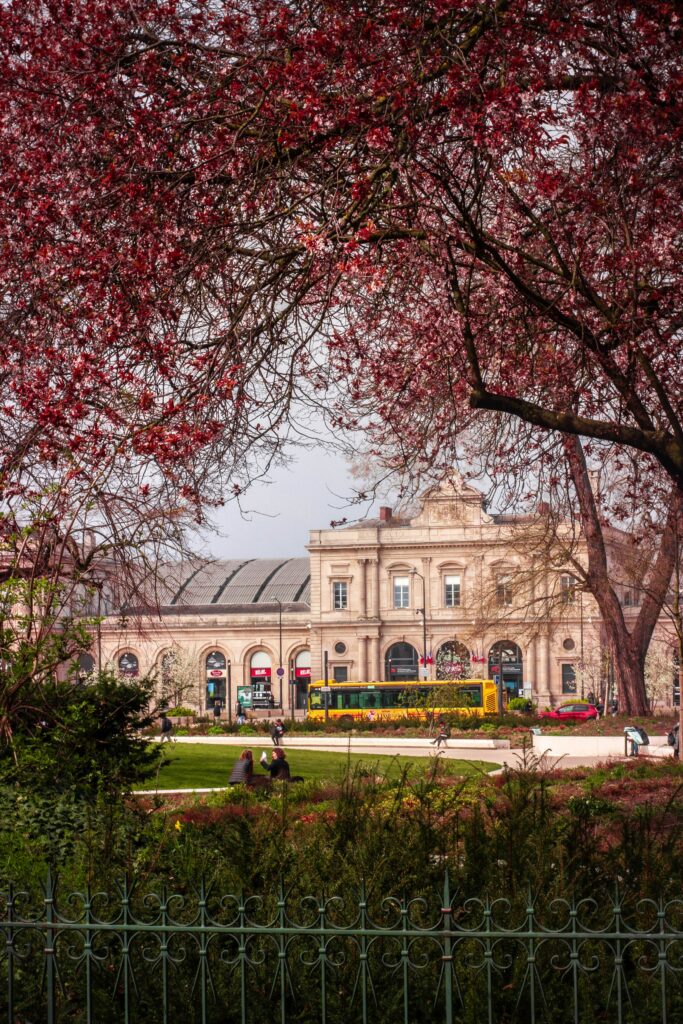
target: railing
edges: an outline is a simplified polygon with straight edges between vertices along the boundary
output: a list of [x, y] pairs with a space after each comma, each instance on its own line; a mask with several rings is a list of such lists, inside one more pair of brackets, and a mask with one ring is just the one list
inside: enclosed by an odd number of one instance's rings
[[683, 899], [623, 901], [619, 891], [543, 901], [457, 897], [446, 876], [439, 896], [369, 898], [363, 885], [352, 901], [337, 895], [301, 896], [281, 886], [268, 896], [217, 895], [203, 885], [191, 897], [162, 891], [142, 893], [125, 881], [115, 893], [73, 893], [61, 901], [50, 876], [39, 898], [10, 886], [0, 894], [3, 998], [0, 1019], [15, 1024], [183, 1022], [252, 1024], [298, 1022], [395, 1024], [541, 1022], [675, 1024], [683, 1019]]

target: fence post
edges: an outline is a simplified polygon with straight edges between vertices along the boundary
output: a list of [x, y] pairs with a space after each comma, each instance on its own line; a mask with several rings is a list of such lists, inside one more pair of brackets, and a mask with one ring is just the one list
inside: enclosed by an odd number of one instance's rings
[[280, 930], [278, 945], [278, 965], [280, 985], [280, 998], [281, 1002], [280, 1017], [282, 1024], [286, 1024], [287, 1015], [286, 1011], [287, 951], [287, 941], [284, 931], [286, 924], [286, 900], [283, 880], [281, 876], [279, 885], [278, 904], [278, 919]]
[[8, 999], [8, 1017], [9, 1021], [13, 1021], [14, 1011], [14, 934], [12, 927], [14, 916], [14, 892], [12, 883], [10, 881], [8, 885], [7, 908], [7, 917], [8, 925], [6, 943], [8, 970], [7, 1001]]
[[445, 1019], [446, 1024], [452, 1024], [453, 1019], [452, 1010], [452, 978], [453, 962], [451, 932], [451, 917], [452, 913], [449, 874], [446, 869], [444, 880], [444, 885], [442, 901], [442, 911], [444, 938], [444, 943], [442, 959], [444, 975]]
[[55, 887], [50, 867], [48, 868], [45, 890], [44, 906], [45, 910], [45, 919], [48, 926], [46, 930], [44, 951], [45, 959], [45, 970], [47, 1005], [47, 1014], [46, 1018], [47, 1024], [55, 1024], [56, 1016], [55, 967], [55, 935], [54, 930], [51, 926], [54, 922], [54, 907]]
[[207, 923], [207, 904], [208, 896], [204, 875], [202, 875], [200, 886], [199, 911], [200, 909], [199, 922], [202, 929], [200, 936], [199, 946], [200, 966], [200, 981], [201, 991], [200, 995], [201, 1017], [202, 1024], [206, 1024], [207, 1016], [207, 987], [208, 981], [207, 972], [208, 937], [204, 929]]

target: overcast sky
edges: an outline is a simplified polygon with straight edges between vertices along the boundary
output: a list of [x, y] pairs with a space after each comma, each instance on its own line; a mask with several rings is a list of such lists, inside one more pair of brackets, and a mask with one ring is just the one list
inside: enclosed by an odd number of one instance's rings
[[213, 514], [219, 533], [208, 533], [203, 537], [201, 546], [204, 554], [220, 558], [305, 556], [310, 530], [328, 527], [333, 519], [366, 517], [368, 509], [345, 508], [345, 496], [352, 494], [354, 483], [346, 460], [336, 453], [319, 449], [299, 452], [290, 467], [276, 469], [270, 474], [271, 482], [254, 484], [243, 500], [245, 515], [241, 515], [237, 503], [231, 503]]

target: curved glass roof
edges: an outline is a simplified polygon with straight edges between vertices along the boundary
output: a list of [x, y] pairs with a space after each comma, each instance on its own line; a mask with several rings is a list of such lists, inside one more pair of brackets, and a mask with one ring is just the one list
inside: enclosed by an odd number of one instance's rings
[[222, 560], [200, 563], [195, 562], [173, 567], [164, 580], [165, 588], [163, 604], [167, 606], [190, 607], [213, 605], [218, 607], [259, 604], [264, 605], [300, 603], [310, 605], [310, 570], [308, 557], [301, 558]]

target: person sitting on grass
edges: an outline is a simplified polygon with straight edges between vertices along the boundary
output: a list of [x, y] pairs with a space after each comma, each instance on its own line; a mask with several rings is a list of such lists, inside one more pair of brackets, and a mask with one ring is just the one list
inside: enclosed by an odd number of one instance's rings
[[249, 785], [253, 777], [253, 755], [251, 749], [244, 749], [239, 758], [235, 763], [232, 769], [228, 784], [244, 784]]
[[286, 758], [285, 752], [282, 748], [276, 747], [272, 750], [270, 765], [268, 762], [267, 756], [265, 751], [263, 751], [260, 760], [262, 767], [270, 774], [271, 780], [286, 780], [290, 779], [290, 768]]

